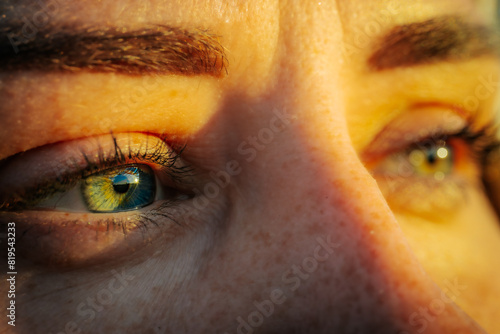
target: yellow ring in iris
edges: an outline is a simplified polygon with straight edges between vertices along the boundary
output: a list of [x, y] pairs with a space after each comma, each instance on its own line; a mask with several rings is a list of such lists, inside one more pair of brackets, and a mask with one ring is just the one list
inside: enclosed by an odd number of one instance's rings
[[433, 175], [438, 180], [443, 180], [444, 176], [453, 173], [453, 152], [450, 146], [441, 146], [427, 149], [416, 149], [410, 152], [408, 158], [413, 167], [414, 170], [417, 175]]
[[89, 210], [95, 212], [111, 212], [131, 210], [137, 208], [150, 204], [154, 196], [155, 188], [153, 172], [148, 166], [123, 166], [115, 168], [87, 177], [84, 181], [82, 187], [82, 193]]

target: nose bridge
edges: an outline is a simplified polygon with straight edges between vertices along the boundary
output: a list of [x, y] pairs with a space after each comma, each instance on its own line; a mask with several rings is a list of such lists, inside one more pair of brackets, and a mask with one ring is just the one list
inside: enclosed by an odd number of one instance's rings
[[[300, 206], [302, 212], [296, 216], [307, 217], [297, 222], [340, 243], [338, 251], [342, 256], [342, 261], [333, 260], [322, 267], [322, 273], [329, 282], [335, 275], [340, 280], [350, 280], [345, 289], [358, 290], [353, 294], [361, 299], [368, 299], [375, 309], [377, 304], [391, 314], [392, 324], [410, 331], [425, 328], [425, 333], [452, 332], [474, 333], [482, 331], [451, 302], [441, 303], [443, 294], [425, 273], [414, 257], [393, 215], [374, 181], [360, 161], [351, 143], [345, 119], [345, 102], [342, 95], [342, 24], [335, 2], [311, 2], [302, 6], [285, 5], [281, 7], [281, 37], [280, 42], [282, 46], [280, 82], [283, 109], [296, 120], [293, 131], [308, 157], [295, 164], [296, 172], [300, 174], [301, 191], [305, 199]], [[318, 285], [309, 287], [320, 298], [325, 296], [324, 287]], [[432, 308], [437, 302], [445, 308], [437, 310]], [[356, 269], [344, 264], [350, 262], [358, 265]], [[377, 317], [377, 310], [369, 316]], [[328, 298], [338, 298], [327, 293]], [[363, 292], [371, 296], [362, 296]], [[304, 16], [308, 20], [301, 21]]]

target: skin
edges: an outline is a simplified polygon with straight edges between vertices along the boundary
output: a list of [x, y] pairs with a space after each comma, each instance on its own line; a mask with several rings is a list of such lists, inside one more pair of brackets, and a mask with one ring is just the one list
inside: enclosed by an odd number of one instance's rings
[[[398, 196], [393, 196], [385, 178], [371, 175], [376, 169], [368, 153], [375, 151], [379, 133], [398, 130], [397, 120], [417, 119], [419, 127], [404, 130], [417, 137], [420, 129], [451, 122], [452, 105], [459, 105], [481, 85], [480, 77], [498, 73], [497, 59], [487, 57], [371, 73], [365, 67], [375, 35], [359, 35], [367, 23], [377, 21], [384, 32], [394, 25], [454, 14], [474, 22], [493, 24], [493, 1], [418, 0], [405, 5], [395, 1], [269, 1], [213, 3], [205, 1], [122, 1], [116, 2], [88, 1], [65, 1], [51, 20], [79, 25], [140, 27], [146, 22], [191, 28], [203, 27], [220, 36], [228, 55], [228, 74], [221, 78], [169, 76], [155, 77], [146, 97], [129, 100], [128, 96], [144, 86], [143, 78], [116, 74], [15, 72], [0, 74], [0, 116], [7, 126], [0, 131], [0, 159], [55, 143], [61, 152], [78, 151], [82, 138], [136, 132], [176, 135], [187, 143], [182, 158], [196, 170], [192, 180], [199, 189], [213, 181], [210, 172], [228, 171], [227, 162], [236, 161], [238, 166], [228, 185], [220, 186], [216, 195], [188, 217], [178, 216], [179, 225], [163, 218], [146, 232], [131, 228], [127, 238], [112, 236], [95, 238], [85, 224], [65, 230], [62, 216], [53, 216], [57, 232], [44, 237], [56, 265], [36, 264], [27, 246], [16, 279], [16, 328], [0, 322], [1, 333], [239, 333], [368, 333], [500, 333], [496, 313], [500, 291], [500, 224], [480, 184], [477, 167], [471, 158], [461, 157], [455, 171], [464, 186], [459, 191], [450, 179], [435, 188], [421, 187], [418, 177], [399, 177]], [[490, 93], [475, 110], [467, 110], [467, 118], [474, 116], [476, 128], [494, 119], [495, 92]], [[23, 221], [42, 217], [37, 225], [54, 213], [42, 212], [3, 215], [2, 221]], [[96, 221], [95, 213], [69, 213], [71, 220]], [[265, 143], [258, 138], [263, 129], [271, 129], [273, 137]], [[116, 100], [125, 101], [127, 108], [116, 113]], [[19, 167], [17, 177], [21, 179], [30, 171]], [[3, 285], [0, 294], [7, 304], [7, 290]], [[122, 218], [132, 215], [126, 212], [115, 215]], [[346, 55], [345, 45], [355, 45]], [[44, 162], [41, 154], [32, 161]], [[394, 140], [385, 140], [384, 145], [393, 145]]]

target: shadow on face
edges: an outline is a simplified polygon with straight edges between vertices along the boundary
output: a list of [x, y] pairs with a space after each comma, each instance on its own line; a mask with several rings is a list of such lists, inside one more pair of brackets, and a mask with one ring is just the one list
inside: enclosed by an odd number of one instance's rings
[[10, 316], [0, 327], [4, 332], [29, 333], [280, 333], [437, 333], [499, 331], [495, 315], [500, 286], [493, 278], [499, 275], [500, 232], [497, 215], [489, 199], [495, 199], [496, 98], [498, 82], [497, 39], [493, 2], [459, 1], [375, 2], [226, 2], [222, 4], [172, 1], [67, 2], [54, 1], [3, 3], [0, 90], [2, 127], [0, 134], [0, 219], [5, 238], [9, 284], [0, 290]]

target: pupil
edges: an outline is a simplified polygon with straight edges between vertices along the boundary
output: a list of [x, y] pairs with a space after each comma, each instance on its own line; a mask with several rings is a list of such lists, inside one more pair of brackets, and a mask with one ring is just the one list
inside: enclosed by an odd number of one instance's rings
[[130, 186], [127, 182], [126, 184], [113, 184], [113, 186], [114, 190], [118, 193], [126, 193], [128, 190]]
[[427, 160], [429, 164], [434, 164], [436, 161], [437, 160], [436, 155], [434, 151], [430, 151], [427, 156]]
[[127, 174], [121, 174], [113, 178], [113, 188], [117, 193], [121, 193], [121, 194], [125, 193], [129, 190], [131, 182], [133, 182], [133, 180], [131, 180], [132, 176]]

